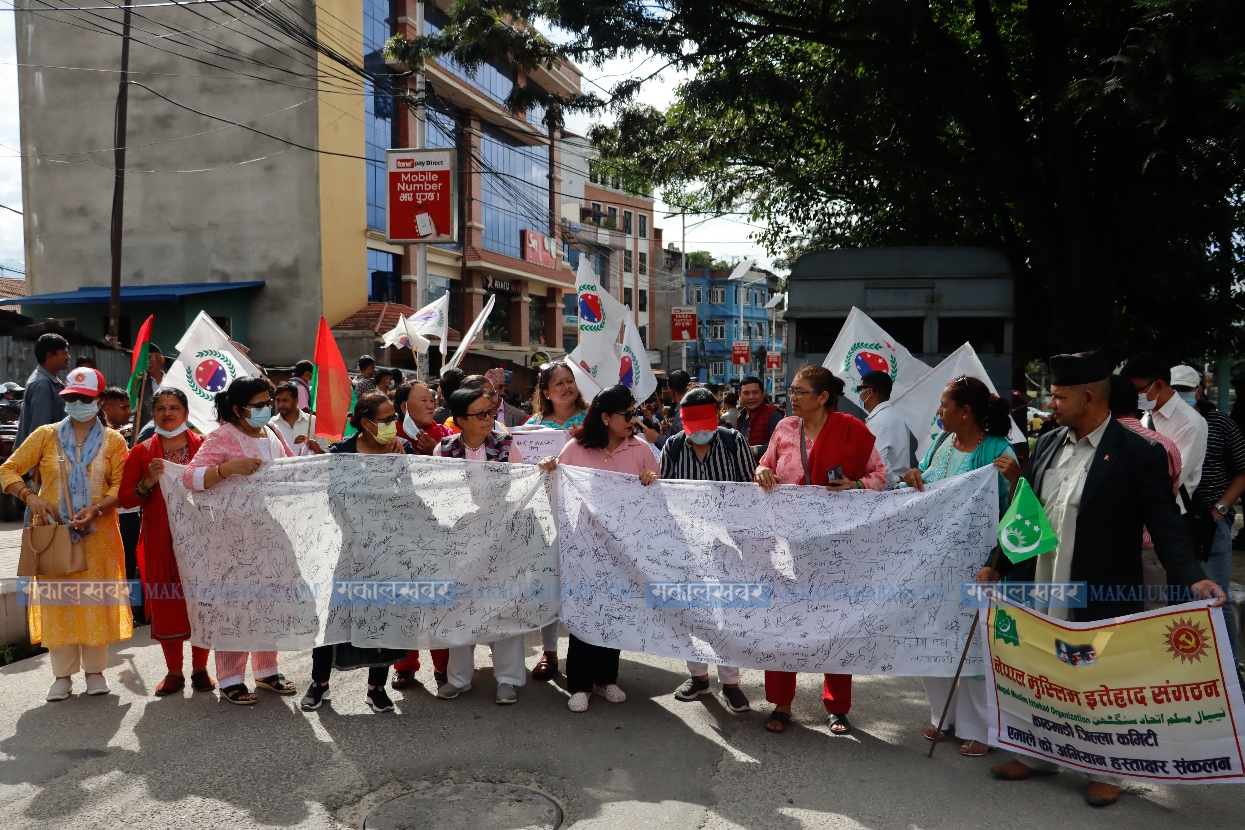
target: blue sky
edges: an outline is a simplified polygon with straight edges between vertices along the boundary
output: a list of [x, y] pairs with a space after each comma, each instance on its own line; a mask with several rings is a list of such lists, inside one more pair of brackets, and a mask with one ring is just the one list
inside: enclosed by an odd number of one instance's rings
[[[0, 146], [0, 205], [22, 210], [21, 171], [17, 151], [20, 147], [15, 34], [15, 14], [10, 6], [0, 5]], [[743, 221], [746, 216], [707, 220], [688, 216], [687, 250], [709, 250], [717, 259], [736, 260], [749, 256], [755, 257], [762, 266], [769, 266], [770, 258], [746, 237], [756, 229]], [[18, 269], [24, 269], [23, 218], [7, 210], [0, 209], [0, 265]], [[585, 66], [585, 88], [592, 88], [593, 81], [606, 88], [621, 77], [638, 72], [651, 72], [641, 57], [612, 61], [599, 68]], [[660, 108], [669, 104], [680, 76], [668, 70], [645, 86], [641, 96], [644, 101]], [[654, 225], [663, 228], [665, 241], [680, 244], [679, 218], [663, 219], [666, 205], [659, 203]], [[580, 117], [568, 122], [568, 128], [582, 134], [589, 126], [588, 119]]]

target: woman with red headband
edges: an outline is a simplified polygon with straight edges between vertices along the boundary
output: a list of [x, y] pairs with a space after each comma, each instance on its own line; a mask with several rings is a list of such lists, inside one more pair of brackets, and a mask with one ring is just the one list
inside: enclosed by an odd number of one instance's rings
[[[883, 490], [886, 480], [886, 468], [876, 448], [874, 436], [862, 421], [835, 411], [845, 384], [823, 367], [805, 365], [798, 370], [788, 391], [794, 415], [780, 421], [756, 470], [755, 481], [769, 492], [777, 483], [822, 485], [831, 490], [869, 489]], [[770, 732], [783, 732], [789, 723], [797, 676], [795, 672], [765, 671], [766, 700], [776, 707], [765, 724]], [[847, 734], [851, 727], [847, 717], [851, 704], [852, 675], [824, 674], [823, 697], [831, 733], [837, 735]]]

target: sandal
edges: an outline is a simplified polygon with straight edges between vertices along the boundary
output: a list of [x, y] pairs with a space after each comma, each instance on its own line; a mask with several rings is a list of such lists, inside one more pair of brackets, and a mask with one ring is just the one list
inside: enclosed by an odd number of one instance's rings
[[239, 683], [221, 690], [222, 697], [229, 702], [238, 705], [252, 705], [257, 703], [258, 698], [256, 694], [249, 691], [245, 684]]
[[765, 729], [772, 733], [783, 733], [790, 723], [791, 718], [790, 713], [774, 710], [765, 723]]
[[185, 683], [184, 675], [168, 673], [158, 684], [154, 692], [155, 696], [160, 697], [172, 695], [181, 691], [184, 687]]
[[[827, 721], [831, 733], [835, 735], [845, 735], [849, 733], [851, 729], [851, 725], [846, 714], [829, 713]], [[842, 726], [837, 730], [835, 726]]]
[[257, 687], [262, 687], [281, 695], [291, 695], [295, 693], [295, 687], [293, 683], [286, 680], [282, 674], [277, 674], [268, 677], [256, 680]]
[[923, 732], [923, 737], [927, 740], [935, 742], [939, 742], [945, 739], [945, 733], [939, 730], [936, 726], [930, 725]]
[[414, 672], [401, 670], [395, 670], [391, 682], [391, 687], [396, 690], [406, 689], [412, 686], [415, 681]]
[[190, 679], [192, 687], [195, 691], [210, 691], [216, 688], [216, 684], [209, 674], [206, 668], [193, 671]]
[[989, 751], [989, 746], [981, 742], [973, 740], [968, 740], [963, 743], [959, 750], [961, 755], [967, 757], [978, 757], [986, 755]]

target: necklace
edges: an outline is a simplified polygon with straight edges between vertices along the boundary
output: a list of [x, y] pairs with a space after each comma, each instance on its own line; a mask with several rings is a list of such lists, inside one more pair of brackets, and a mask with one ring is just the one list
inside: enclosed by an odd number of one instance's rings
[[475, 447], [472, 447], [466, 443], [465, 436], [462, 443], [465, 449], [472, 451], [477, 451], [481, 449], [484, 445], [487, 439], [481, 442], [481, 444]]

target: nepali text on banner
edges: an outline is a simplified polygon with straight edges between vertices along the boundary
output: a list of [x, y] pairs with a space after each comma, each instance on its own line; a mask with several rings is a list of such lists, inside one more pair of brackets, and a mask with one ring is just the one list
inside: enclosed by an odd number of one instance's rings
[[1088, 623], [1059, 621], [995, 597], [979, 627], [987, 648], [988, 669], [989, 743], [1086, 772], [1165, 783], [1239, 783], [1245, 780], [1245, 757], [1238, 732], [1245, 713], [1222, 612], [1205, 601]]

